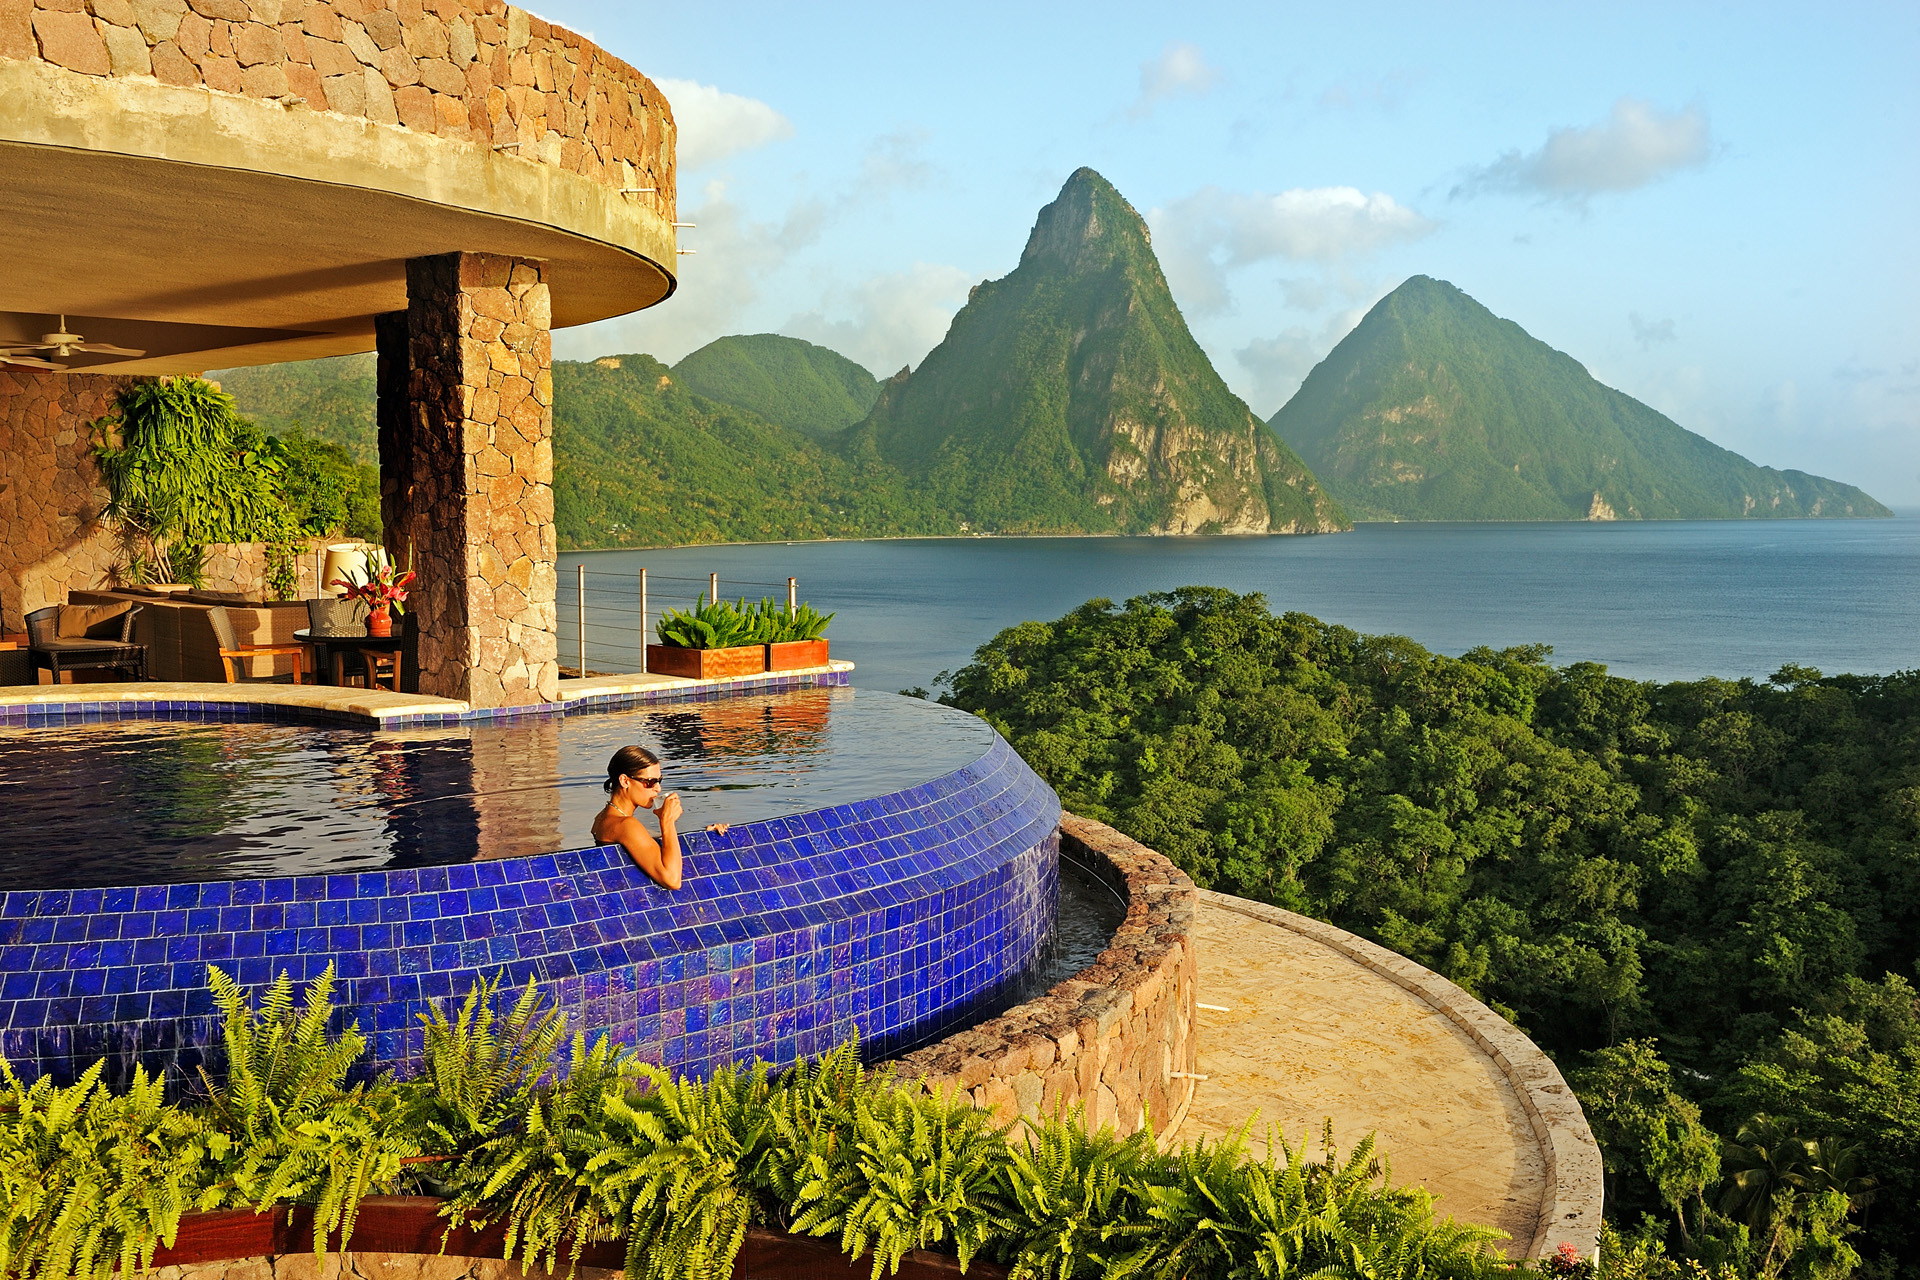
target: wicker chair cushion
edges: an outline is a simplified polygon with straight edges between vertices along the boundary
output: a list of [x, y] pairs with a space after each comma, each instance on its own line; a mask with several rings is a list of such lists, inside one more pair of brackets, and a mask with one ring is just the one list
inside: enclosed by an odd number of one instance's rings
[[213, 606], [208, 611], [209, 620], [214, 630], [219, 647], [226, 650], [238, 650], [241, 646], [226, 608], [222, 606]]
[[76, 639], [80, 638], [121, 640], [124, 632], [123, 616], [133, 607], [129, 601], [107, 604], [64, 605], [60, 607], [57, 635], [59, 639]]

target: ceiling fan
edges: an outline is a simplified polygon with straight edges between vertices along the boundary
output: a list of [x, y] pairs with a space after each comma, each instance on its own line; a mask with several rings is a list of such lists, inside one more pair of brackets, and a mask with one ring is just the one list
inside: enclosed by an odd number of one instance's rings
[[58, 331], [44, 334], [40, 342], [0, 347], [0, 362], [52, 370], [63, 370], [67, 366], [34, 354], [38, 351], [50, 351], [62, 358], [69, 357], [78, 352], [136, 357], [146, 354], [143, 350], [129, 349], [106, 343], [89, 343], [79, 334], [67, 332], [65, 316], [60, 315]]

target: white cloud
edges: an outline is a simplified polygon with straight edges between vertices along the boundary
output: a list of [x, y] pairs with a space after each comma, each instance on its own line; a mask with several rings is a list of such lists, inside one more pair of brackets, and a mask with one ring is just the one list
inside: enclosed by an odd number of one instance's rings
[[1257, 338], [1233, 353], [1252, 378], [1248, 402], [1263, 419], [1270, 417], [1295, 392], [1313, 367], [1361, 321], [1369, 307], [1340, 308], [1317, 327], [1291, 326], [1271, 338]]
[[1677, 112], [1664, 112], [1644, 100], [1621, 97], [1606, 120], [1587, 127], [1568, 127], [1551, 130], [1543, 146], [1529, 153], [1509, 152], [1493, 163], [1472, 172], [1452, 194], [1471, 195], [1483, 191], [1528, 191], [1578, 204], [1597, 194], [1637, 189], [1678, 171], [1704, 166], [1713, 149], [1706, 110], [1697, 103]]
[[645, 311], [567, 330], [555, 336], [556, 356], [582, 360], [605, 354], [635, 352], [650, 354], [670, 364], [717, 337], [745, 331], [751, 323], [749, 313], [767, 279], [784, 266], [792, 255], [818, 239], [826, 211], [814, 201], [795, 205], [780, 222], [754, 221], [728, 197], [726, 183], [715, 179], [704, 186], [700, 205], [682, 212], [698, 229], [682, 235], [680, 243], [696, 252], [678, 258], [679, 285], [674, 297]]
[[860, 177], [848, 201], [884, 198], [898, 191], [924, 186], [934, 174], [934, 167], [924, 158], [929, 135], [925, 129], [905, 130], [876, 138], [870, 143], [862, 159]]
[[1834, 368], [1832, 374], [1833, 378], [1844, 383], [1859, 384], [1869, 382], [1886, 377], [1887, 371], [1883, 368], [1863, 365], [1852, 359]]
[[1674, 321], [1670, 318], [1655, 320], [1645, 319], [1638, 312], [1629, 312], [1628, 322], [1636, 342], [1642, 350], [1651, 350], [1654, 346], [1675, 342], [1677, 337]]
[[677, 128], [676, 157], [681, 173], [690, 173], [728, 157], [793, 135], [792, 122], [767, 103], [688, 80], [660, 79], [655, 82], [670, 102]]
[[1318, 104], [1322, 110], [1356, 110], [1367, 108], [1394, 111], [1400, 107], [1411, 88], [1423, 78], [1423, 74], [1400, 69], [1378, 78], [1355, 78], [1331, 84], [1319, 95]]
[[1198, 45], [1182, 42], [1170, 42], [1157, 59], [1140, 64], [1140, 93], [1128, 113], [1138, 119], [1147, 116], [1161, 103], [1176, 97], [1201, 97], [1210, 92], [1220, 81], [1219, 73], [1209, 65]]
[[832, 315], [824, 308], [793, 315], [779, 331], [837, 350], [884, 379], [904, 366], [916, 364], [944, 337], [953, 316], [965, 301], [973, 276], [959, 268], [942, 264], [916, 263], [906, 271], [876, 275], [854, 288]]
[[1428, 218], [1381, 192], [1368, 195], [1353, 187], [1295, 188], [1274, 195], [1233, 193], [1209, 186], [1150, 215], [1164, 267], [1183, 306], [1202, 314], [1224, 312], [1232, 303], [1226, 274], [1231, 270], [1274, 259], [1331, 266], [1427, 235], [1435, 226]]

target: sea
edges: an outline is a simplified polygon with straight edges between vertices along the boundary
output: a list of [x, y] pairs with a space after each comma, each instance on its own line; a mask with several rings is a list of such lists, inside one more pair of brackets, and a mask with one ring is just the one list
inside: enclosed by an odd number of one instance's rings
[[835, 616], [827, 633], [834, 656], [856, 662], [855, 685], [887, 691], [933, 687], [939, 673], [963, 667], [998, 631], [1026, 620], [1053, 621], [1092, 597], [1117, 601], [1192, 584], [1262, 593], [1274, 611], [1298, 611], [1369, 634], [1399, 634], [1449, 656], [1480, 646], [1548, 645], [1554, 665], [1596, 661], [1620, 676], [1661, 681], [1713, 676], [1764, 678], [1789, 663], [1833, 673], [1886, 673], [1920, 667], [1920, 511], [1889, 519], [1598, 523], [1370, 523], [1341, 534], [1257, 537], [992, 537], [779, 543], [565, 553], [560, 556], [561, 662], [577, 662], [579, 569], [586, 570], [588, 667], [608, 671], [638, 670], [638, 573], [648, 569], [648, 624], [665, 608], [686, 606], [706, 591], [713, 573], [724, 597], [784, 600], [790, 576], [801, 600]]

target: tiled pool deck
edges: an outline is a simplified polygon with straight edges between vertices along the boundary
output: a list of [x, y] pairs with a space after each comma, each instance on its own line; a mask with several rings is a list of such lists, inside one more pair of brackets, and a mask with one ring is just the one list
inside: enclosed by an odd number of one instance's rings
[[[755, 1054], [783, 1064], [858, 1032], [874, 1055], [894, 1053], [971, 1021], [1013, 994], [1042, 963], [1057, 888], [1058, 799], [1002, 741], [976, 762], [916, 787], [815, 812], [683, 836], [688, 878], [678, 893], [658, 889], [617, 846], [444, 867], [112, 889], [13, 891], [0, 896], [0, 1050], [24, 1078], [68, 1079], [99, 1056], [120, 1076], [138, 1062], [151, 1071], [192, 1072], [218, 1038], [205, 967], [216, 963], [250, 986], [286, 971], [300, 982], [336, 966], [340, 1004], [371, 1036], [374, 1066], [410, 1072], [422, 1051], [419, 1017], [433, 1000], [461, 996], [480, 975], [539, 981], [589, 1038], [608, 1031], [654, 1061], [697, 1074]], [[348, 713], [395, 724], [382, 697], [355, 691], [365, 709], [160, 695], [163, 686], [93, 686], [152, 695], [82, 705], [40, 702], [0, 723], [61, 724], [68, 718], [192, 715], [330, 719]], [[632, 677], [583, 683], [566, 710], [846, 681], [847, 663], [832, 668], [743, 681], [635, 685]]]
[[563, 681], [557, 702], [477, 711], [463, 701], [361, 688], [316, 685], [138, 682], [0, 687], [0, 727], [63, 717], [106, 719], [147, 719], [199, 713], [243, 718], [356, 724], [393, 728], [560, 714], [570, 711], [713, 698], [851, 683], [852, 662], [833, 661], [820, 667], [700, 681], [661, 675], [622, 675]]

